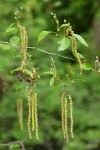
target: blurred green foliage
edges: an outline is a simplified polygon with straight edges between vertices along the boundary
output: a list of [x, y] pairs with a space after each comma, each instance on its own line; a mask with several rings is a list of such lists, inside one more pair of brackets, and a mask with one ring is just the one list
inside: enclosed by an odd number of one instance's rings
[[[81, 78], [87, 82], [79, 81], [81, 80], [75, 80], [75, 84], [68, 89], [73, 98], [74, 112], [74, 140], [69, 139], [69, 143], [66, 143], [63, 138], [61, 127], [60, 95], [63, 89], [60, 88], [59, 93], [58, 93], [54, 84], [51, 88], [49, 85], [49, 80], [51, 79], [44, 76], [37, 82], [36, 88], [38, 95], [38, 101], [39, 123], [39, 135], [40, 139], [37, 141], [34, 135], [33, 140], [29, 140], [27, 130], [27, 99], [25, 96], [25, 89], [27, 88], [25, 83], [20, 83], [17, 79], [16, 74], [12, 75], [9, 71], [21, 65], [18, 56], [18, 51], [13, 49], [9, 50], [4, 50], [0, 48], [0, 143], [5, 143], [18, 140], [25, 140], [25, 146], [27, 150], [34, 150], [32, 149], [41, 150], [39, 149], [46, 150], [99, 150], [100, 148], [100, 88], [99, 84], [100, 80], [100, 75], [92, 72], [86, 72]], [[95, 57], [99, 55], [99, 50], [100, 50], [97, 46], [98, 32], [95, 32], [95, 28], [100, 31], [99, 27], [96, 26], [96, 22], [100, 22], [99, 20], [100, 12], [99, 10], [100, 4], [99, 0], [95, 1], [76, 0], [54, 0], [42, 0], [38, 1], [34, 0], [21, 0], [23, 1], [15, 0], [0, 0], [0, 40], [8, 41], [12, 36], [16, 34], [16, 31], [9, 34], [5, 34], [6, 29], [10, 24], [15, 22], [14, 13], [19, 7], [23, 7], [22, 23], [26, 28], [28, 32], [29, 36], [29, 45], [33, 46], [37, 44], [37, 38], [40, 32], [44, 30], [56, 30], [55, 25], [50, 13], [55, 12], [62, 23], [64, 18], [71, 23], [76, 33], [82, 34], [85, 38], [89, 46], [87, 49], [83, 45], [79, 44], [79, 52], [85, 55], [91, 64], [94, 65]], [[54, 59], [59, 72], [62, 77], [66, 80], [65, 74], [69, 73], [69, 65], [74, 68], [75, 74], [75, 78], [79, 79], [79, 72], [77, 64], [67, 60], [56, 57]], [[50, 67], [50, 59], [43, 53], [30, 50], [31, 55], [32, 53], [33, 65], [36, 67], [40, 67], [40, 71], [43, 70], [48, 71]], [[16, 101], [19, 98], [23, 99], [24, 117], [24, 130], [20, 131], [17, 114]], [[45, 43], [40, 47], [51, 52], [56, 52], [57, 46], [54, 39], [49, 41]], [[7, 150], [7, 148], [0, 147], [1, 150]], [[67, 56], [67, 52], [62, 53]], [[96, 39], [92, 36], [95, 35]], [[71, 55], [69, 51], [68, 55]]]

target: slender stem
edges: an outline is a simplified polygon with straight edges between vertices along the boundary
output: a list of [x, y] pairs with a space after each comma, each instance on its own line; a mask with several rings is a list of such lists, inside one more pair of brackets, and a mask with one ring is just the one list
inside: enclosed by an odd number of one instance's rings
[[4, 144], [0, 143], [0, 147], [6, 147], [4, 146], [9, 147], [11, 145], [16, 144], [20, 144], [22, 149], [22, 150], [26, 150], [24, 145], [23, 142], [24, 141], [13, 141], [15, 142], [11, 142]]
[[[35, 50], [40, 51], [46, 54], [56, 56], [67, 59], [75, 61], [78, 61], [76, 59], [68, 57], [54, 53], [48, 52], [39, 48], [35, 47], [27, 47], [27, 49], [31, 49]], [[11, 47], [21, 50], [19, 49], [23, 47], [18, 46], [13, 46], [8, 42], [0, 41], [1, 44], [6, 44], [11, 46]]]

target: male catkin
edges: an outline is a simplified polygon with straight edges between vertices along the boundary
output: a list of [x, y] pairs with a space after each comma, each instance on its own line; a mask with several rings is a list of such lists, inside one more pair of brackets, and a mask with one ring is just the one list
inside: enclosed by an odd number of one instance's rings
[[37, 106], [37, 93], [35, 93], [35, 129], [36, 135], [36, 139], [39, 139], [38, 132], [38, 119]]
[[69, 98], [70, 112], [70, 132], [72, 139], [74, 137], [73, 134], [73, 110], [72, 103], [72, 99], [70, 95], [66, 95], [68, 94], [66, 92], [62, 94], [61, 97], [61, 107], [62, 113], [61, 111], [62, 124], [62, 128], [64, 139], [68, 140], [67, 141], [67, 143], [69, 138], [68, 133], [68, 100]]
[[23, 131], [23, 110], [22, 101], [23, 100], [19, 99], [17, 101], [17, 106], [18, 118], [21, 131], [22, 129]]
[[61, 96], [61, 112], [62, 124], [62, 129], [64, 138], [66, 138], [65, 129], [65, 108], [64, 103], [65, 105], [64, 100], [65, 93], [64, 92]]
[[67, 129], [68, 131], [67, 120], [67, 100], [66, 93], [63, 93], [61, 97], [61, 103], [62, 113], [61, 117], [62, 115], [62, 128], [64, 139], [66, 139], [68, 143], [68, 134]]
[[70, 106], [70, 123], [71, 121], [70, 125], [70, 129], [71, 137], [73, 138], [74, 137], [73, 134], [73, 108], [72, 104], [73, 106], [72, 99], [72, 98], [69, 94]]
[[27, 95], [28, 99], [28, 124], [27, 122], [28, 126], [28, 130], [29, 138], [32, 139], [32, 135], [31, 126], [31, 108], [32, 110], [31, 105], [31, 95], [32, 89], [30, 89]]
[[35, 127], [35, 97], [33, 92], [32, 97], [32, 131], [34, 131]]
[[25, 27], [21, 26], [19, 22], [17, 24], [19, 30], [21, 42], [21, 50], [20, 48], [21, 52], [22, 62], [21, 68], [22, 72], [24, 68], [25, 70], [25, 68], [28, 64], [28, 59], [27, 58], [28, 54], [27, 53], [28, 39], [28, 35], [26, 30]]

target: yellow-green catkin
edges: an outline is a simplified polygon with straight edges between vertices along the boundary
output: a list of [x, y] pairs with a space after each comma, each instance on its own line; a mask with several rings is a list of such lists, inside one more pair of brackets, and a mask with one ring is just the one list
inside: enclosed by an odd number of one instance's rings
[[72, 52], [75, 57], [76, 57], [78, 62], [80, 66], [80, 73], [82, 76], [82, 68], [81, 67], [82, 63], [77, 51], [77, 43], [76, 38], [74, 34], [74, 30], [73, 32], [71, 25], [70, 27], [70, 24], [66, 31], [66, 36], [70, 38], [72, 43]]
[[38, 118], [37, 105], [37, 93], [35, 93], [35, 100], [34, 98], [35, 102], [35, 129], [36, 139], [38, 140], [39, 139], [38, 132]]
[[27, 95], [28, 97], [28, 124], [27, 122], [28, 126], [28, 130], [29, 138], [32, 139], [32, 135], [31, 124], [31, 109], [32, 111], [31, 104], [31, 95], [32, 89], [30, 89]]
[[66, 138], [65, 129], [65, 105], [64, 98], [65, 94], [64, 92], [61, 96], [61, 112], [62, 124], [62, 128], [64, 139]]
[[70, 129], [71, 137], [73, 138], [74, 137], [73, 134], [73, 105], [72, 98], [69, 94], [70, 106]]
[[67, 103], [67, 96], [66, 94], [65, 101], [65, 136], [68, 143], [68, 124], [67, 121], [68, 123], [67, 112], [67, 106], [68, 108]]
[[22, 72], [23, 70], [27, 65], [28, 63], [27, 56], [28, 54], [27, 53], [28, 39], [28, 35], [26, 30], [24, 26], [21, 26], [19, 22], [17, 24], [19, 30], [21, 42], [21, 46], [20, 51], [21, 49], [22, 63], [21, 68]]
[[62, 128], [64, 139], [66, 139], [68, 143], [68, 124], [67, 126], [68, 122], [67, 111], [67, 94], [65, 93], [63, 93], [61, 97], [61, 107], [62, 111], [61, 115], [62, 119]]
[[72, 44], [72, 52], [77, 59], [80, 66], [80, 75], [82, 75], [82, 68], [81, 67], [82, 63], [77, 51], [77, 46], [76, 39], [74, 35], [74, 32], [72, 30], [72, 38], [71, 36]]
[[32, 131], [36, 130], [35, 129], [35, 96], [33, 92], [32, 99]]
[[17, 101], [17, 106], [18, 118], [21, 131], [22, 129], [23, 131], [23, 110], [22, 101], [23, 100], [19, 99]]

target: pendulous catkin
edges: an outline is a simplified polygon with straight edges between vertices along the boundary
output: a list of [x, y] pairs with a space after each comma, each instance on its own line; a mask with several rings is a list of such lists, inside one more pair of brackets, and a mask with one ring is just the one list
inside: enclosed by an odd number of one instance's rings
[[61, 96], [61, 112], [62, 124], [62, 128], [64, 139], [66, 139], [68, 143], [69, 136], [68, 138], [68, 100], [69, 98], [70, 112], [70, 129], [71, 137], [73, 138], [74, 137], [73, 134], [73, 110], [72, 103], [72, 99], [70, 95], [67, 95], [67, 93], [63, 93]]
[[32, 111], [31, 104], [31, 95], [32, 89], [30, 90], [29, 91], [27, 95], [28, 99], [28, 124], [27, 122], [28, 126], [28, 130], [29, 138], [32, 139], [32, 135], [31, 126], [31, 109]]
[[62, 114], [61, 112], [62, 124], [62, 129], [64, 138], [66, 138], [65, 129], [65, 107], [64, 98], [65, 94], [64, 92], [61, 96], [61, 106]]
[[64, 139], [66, 139], [68, 143], [68, 135], [67, 128], [68, 130], [67, 123], [67, 100], [66, 93], [63, 93], [61, 97], [61, 103], [62, 113], [61, 117], [62, 115], [62, 128]]
[[23, 108], [22, 101], [23, 100], [19, 99], [17, 101], [17, 106], [18, 118], [21, 131], [22, 129], [23, 131]]
[[25, 68], [28, 64], [28, 59], [27, 58], [28, 54], [27, 53], [28, 39], [28, 35], [26, 30], [24, 26], [21, 26], [19, 22], [17, 24], [19, 30], [21, 42], [21, 50], [20, 48], [21, 52], [22, 62], [21, 68], [22, 72], [24, 68], [25, 70]]
[[67, 121], [68, 123], [67, 112], [67, 97], [65, 97], [65, 136], [68, 143], [68, 124]]
[[37, 106], [37, 93], [35, 93], [35, 129], [36, 139], [39, 139], [38, 132], [38, 119]]
[[32, 131], [36, 130], [35, 129], [35, 97], [33, 92], [32, 99]]
[[70, 123], [71, 121], [70, 125], [70, 129], [71, 137], [73, 138], [74, 137], [73, 134], [73, 107], [72, 98], [69, 94], [70, 106]]
[[35, 93], [31, 90], [33, 89], [29, 90], [27, 97], [28, 95], [28, 128], [29, 138], [32, 139], [32, 131], [34, 131], [36, 136], [36, 139], [39, 139], [38, 132], [38, 119], [37, 104], [37, 93]]
[[75, 57], [76, 57], [80, 67], [80, 75], [82, 75], [82, 70], [81, 66], [82, 64], [81, 60], [77, 51], [77, 43], [76, 38], [74, 34], [74, 31], [73, 31], [71, 26], [69, 26], [66, 30], [66, 36], [70, 38], [72, 43], [72, 52]]

